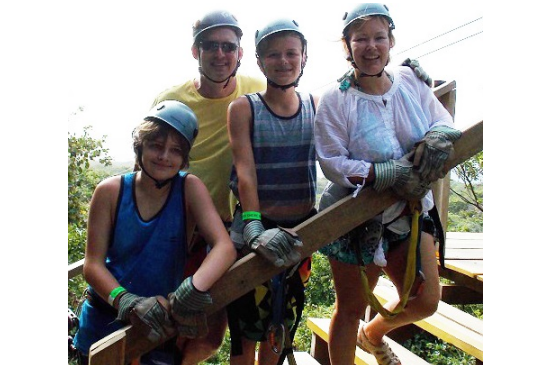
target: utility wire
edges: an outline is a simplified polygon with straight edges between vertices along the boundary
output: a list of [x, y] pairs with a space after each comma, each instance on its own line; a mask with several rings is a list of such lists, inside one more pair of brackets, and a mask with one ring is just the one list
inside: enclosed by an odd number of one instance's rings
[[477, 21], [482, 19], [482, 17], [481, 17], [461, 25], [455, 28], [444, 33], [438, 35], [430, 39], [420, 43], [416, 45], [399, 52], [395, 55], [398, 55], [429, 42], [440, 37], [450, 33], [456, 30], [464, 27]]
[[445, 48], [456, 44], [460, 42], [473, 37], [482, 33], [484, 32], [482, 31], [479, 32], [466, 37], [454, 42], [448, 44], [435, 50], [431, 51], [419, 56], [413, 58], [417, 59], [422, 57], [433, 53]]
[[[476, 19], [455, 28], [430, 39], [400, 52], [395, 55], [401, 54], [409, 50], [417, 47], [438, 38], [449, 33], [482, 19], [482, 17]], [[431, 54], [440, 50], [456, 44], [460, 42], [473, 37], [484, 32], [482, 31], [471, 35], [451, 43], [432, 51], [426, 53], [422, 55], [417, 57], [412, 58], [417, 59], [425, 56]], [[323, 88], [335, 82], [336, 81], [332, 81], [314, 89], [313, 91]]]

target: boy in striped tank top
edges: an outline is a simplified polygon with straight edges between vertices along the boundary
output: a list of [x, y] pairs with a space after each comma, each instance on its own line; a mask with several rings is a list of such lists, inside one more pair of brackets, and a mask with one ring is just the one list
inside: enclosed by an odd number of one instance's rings
[[[234, 164], [230, 185], [239, 201], [231, 230], [231, 236], [241, 256], [253, 251], [264, 257], [274, 265], [287, 267], [285, 271], [235, 301], [228, 306], [229, 326], [231, 333], [231, 365], [253, 365], [256, 345], [259, 341], [259, 365], [275, 364], [286, 355], [283, 338], [288, 335], [293, 338], [304, 303], [304, 284], [310, 274], [310, 258], [302, 259], [295, 247], [303, 244], [278, 227], [292, 228], [315, 214], [316, 179], [315, 150], [313, 143], [313, 123], [317, 99], [308, 94], [297, 92], [296, 87], [301, 76], [306, 62], [306, 40], [295, 21], [283, 19], [271, 23], [256, 32], [255, 41], [257, 62], [267, 81], [267, 89], [263, 92], [242, 96], [231, 103], [228, 112], [228, 126]], [[278, 288], [284, 288], [289, 291], [284, 295]]]

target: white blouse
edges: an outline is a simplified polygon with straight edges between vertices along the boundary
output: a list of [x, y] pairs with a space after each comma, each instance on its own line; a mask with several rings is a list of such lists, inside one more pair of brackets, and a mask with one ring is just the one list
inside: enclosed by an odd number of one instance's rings
[[[315, 119], [315, 141], [318, 161], [327, 179], [344, 187], [356, 187], [347, 178], [351, 176], [367, 177], [373, 162], [382, 162], [392, 159], [398, 159], [411, 150], [415, 143], [421, 140], [432, 127], [443, 125], [453, 127], [452, 117], [437, 99], [430, 88], [413, 73], [412, 69], [406, 66], [398, 66], [388, 72], [393, 76], [393, 83], [388, 92], [382, 95], [369, 95], [352, 88], [342, 91], [338, 84], [324, 93], [319, 102]], [[399, 215], [405, 206], [405, 202], [401, 201], [384, 212], [383, 222], [390, 221], [392, 217]], [[432, 195], [430, 191], [422, 201], [423, 211], [431, 210], [434, 204]]]

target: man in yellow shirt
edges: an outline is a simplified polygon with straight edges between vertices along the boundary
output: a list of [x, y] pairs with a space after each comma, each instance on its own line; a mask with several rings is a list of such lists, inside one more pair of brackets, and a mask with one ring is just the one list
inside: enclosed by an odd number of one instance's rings
[[227, 108], [231, 101], [242, 95], [266, 89], [266, 83], [262, 79], [236, 74], [244, 50], [239, 46], [242, 32], [235, 17], [228, 12], [216, 11], [206, 15], [195, 23], [193, 27], [194, 43], [192, 47], [192, 54], [199, 64], [200, 77], [171, 88], [161, 93], [154, 101], [154, 105], [163, 100], [172, 99], [181, 101], [190, 107], [197, 116], [199, 124], [199, 132], [191, 152], [189, 172], [198, 176], [205, 184], [223, 221], [227, 223], [231, 223], [234, 205], [229, 198], [230, 191], [228, 185], [232, 163], [232, 156], [229, 144], [227, 126]]
[[[229, 104], [239, 96], [264, 90], [267, 86], [264, 80], [236, 74], [243, 54], [240, 42], [243, 33], [236, 18], [226, 11], [215, 11], [207, 14], [193, 24], [193, 32], [194, 42], [192, 48], [193, 57], [198, 60], [200, 77], [170, 88], [156, 97], [153, 106], [164, 100], [178, 100], [190, 107], [197, 116], [199, 127], [199, 132], [189, 156], [190, 164], [188, 171], [201, 179], [208, 189], [220, 217], [228, 228], [231, 222], [236, 201], [229, 188], [229, 181], [232, 165], [232, 155], [230, 147], [227, 126], [227, 109]], [[203, 339], [178, 339], [178, 346], [182, 353], [182, 365], [199, 363], [213, 355], [222, 343], [227, 326], [226, 312], [222, 310], [208, 318], [209, 334]], [[205, 243], [199, 232], [195, 232], [190, 250], [190, 265], [198, 268], [206, 253]], [[191, 269], [187, 274], [193, 274]]]

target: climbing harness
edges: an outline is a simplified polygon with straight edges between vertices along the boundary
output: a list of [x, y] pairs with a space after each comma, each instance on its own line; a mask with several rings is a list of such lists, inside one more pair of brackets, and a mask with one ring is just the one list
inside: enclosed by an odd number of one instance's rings
[[412, 213], [412, 219], [410, 240], [403, 286], [403, 292], [399, 302], [392, 312], [382, 306], [374, 294], [369, 285], [366, 273], [366, 269], [359, 247], [359, 243], [354, 239], [354, 245], [361, 275], [361, 281], [365, 291], [365, 295], [368, 303], [374, 310], [386, 318], [393, 318], [403, 310], [407, 304], [409, 296], [417, 275], [424, 277], [417, 264], [420, 260], [419, 248], [420, 234], [420, 220], [421, 212], [420, 207], [420, 202], [409, 202], [409, 207]]

